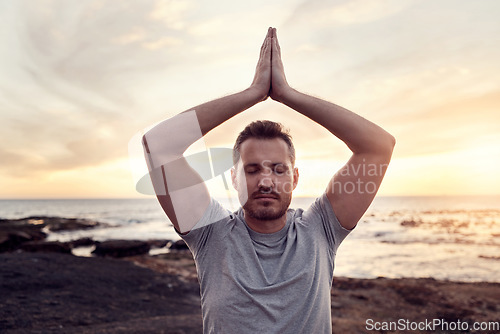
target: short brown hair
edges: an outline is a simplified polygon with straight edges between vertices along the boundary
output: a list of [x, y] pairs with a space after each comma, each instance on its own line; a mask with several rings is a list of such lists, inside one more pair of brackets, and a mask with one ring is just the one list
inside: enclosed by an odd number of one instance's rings
[[290, 159], [293, 166], [295, 162], [295, 150], [292, 142], [292, 138], [287, 129], [280, 123], [267, 120], [259, 120], [253, 122], [246, 126], [244, 130], [239, 133], [233, 148], [233, 163], [236, 164], [240, 158], [240, 149], [243, 142], [250, 138], [263, 139], [269, 139], [280, 138], [285, 141], [289, 149]]

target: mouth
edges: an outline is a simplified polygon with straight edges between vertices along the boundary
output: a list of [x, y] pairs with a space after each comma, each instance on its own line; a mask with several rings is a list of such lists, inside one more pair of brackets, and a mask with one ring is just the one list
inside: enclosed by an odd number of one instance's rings
[[265, 194], [262, 194], [254, 196], [254, 199], [259, 199], [272, 200], [270, 199], [277, 200], [278, 198], [278, 197], [273, 195]]

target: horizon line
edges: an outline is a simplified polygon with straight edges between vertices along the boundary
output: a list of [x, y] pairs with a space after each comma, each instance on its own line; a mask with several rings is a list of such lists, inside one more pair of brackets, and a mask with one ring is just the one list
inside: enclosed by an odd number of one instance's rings
[[[156, 199], [152, 194], [151, 196], [137, 197], [0, 197], [0, 201], [15, 200], [125, 200]], [[500, 193], [498, 194], [443, 194], [439, 195], [435, 194], [421, 195], [379, 195], [374, 198], [374, 200], [378, 198], [387, 198], [424, 197], [488, 197], [499, 197]], [[322, 195], [318, 195], [316, 196], [293, 196], [292, 201], [293, 199], [308, 198], [316, 198]], [[212, 196], [216, 198], [216, 196]]]

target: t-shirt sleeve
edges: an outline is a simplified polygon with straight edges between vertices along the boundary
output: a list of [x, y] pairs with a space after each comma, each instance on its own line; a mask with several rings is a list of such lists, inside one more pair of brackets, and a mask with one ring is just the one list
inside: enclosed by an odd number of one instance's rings
[[223, 207], [218, 201], [213, 198], [211, 198], [210, 202], [202, 217], [192, 229], [192, 230], [185, 234], [179, 234], [181, 238], [185, 241], [195, 257], [202, 253], [214, 233], [214, 224], [226, 218], [231, 215], [231, 212]]
[[303, 213], [307, 220], [316, 223], [320, 223], [329, 244], [334, 254], [341, 243], [352, 230], [349, 230], [343, 227], [338, 220], [325, 192]]

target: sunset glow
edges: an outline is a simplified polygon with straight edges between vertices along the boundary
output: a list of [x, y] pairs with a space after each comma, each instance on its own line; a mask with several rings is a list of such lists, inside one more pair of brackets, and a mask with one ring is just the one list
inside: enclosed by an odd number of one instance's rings
[[[2, 141], [0, 145], [0, 198], [32, 198], [145, 197], [136, 191], [128, 150], [131, 138], [152, 124], [209, 100], [245, 89], [251, 83], [260, 47], [268, 26], [277, 26], [288, 81], [292, 87], [345, 107], [378, 124], [396, 137], [397, 142], [392, 161], [380, 190], [381, 195], [478, 195], [499, 194], [500, 144], [500, 44], [499, 1], [400, 1], [392, 0], [240, 2], [164, 1], [55, 1], [4, 1], [0, 3], [0, 18], [6, 28], [1, 35], [0, 66], [0, 104]], [[268, 119], [281, 122], [290, 129], [296, 146], [300, 180], [294, 196], [317, 196], [323, 191], [331, 177], [350, 157], [346, 146], [318, 125], [280, 104], [268, 100], [235, 117], [210, 133], [205, 139], [205, 147], [231, 147], [239, 131], [253, 119]], [[214, 192], [221, 192], [222, 178], [211, 182]]]

